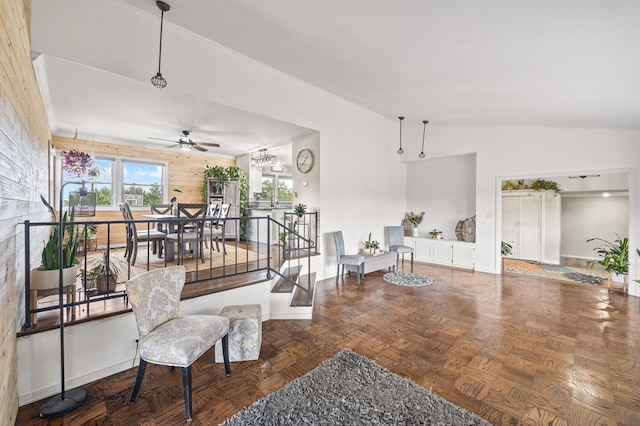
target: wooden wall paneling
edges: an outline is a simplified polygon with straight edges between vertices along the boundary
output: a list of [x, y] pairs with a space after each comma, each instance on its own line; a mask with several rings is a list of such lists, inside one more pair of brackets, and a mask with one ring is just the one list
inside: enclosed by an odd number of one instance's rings
[[[101, 155], [128, 158], [139, 158], [167, 163], [168, 193], [168, 201], [175, 195], [178, 202], [197, 203], [202, 201], [203, 172], [207, 166], [235, 166], [235, 160], [199, 155], [186, 154], [177, 150], [158, 149], [127, 145], [122, 145], [78, 139], [57, 136], [53, 136], [52, 142], [58, 151], [65, 151], [74, 148], [95, 155]], [[126, 243], [126, 238], [124, 225], [112, 225], [111, 230], [111, 245], [122, 245]], [[122, 220], [121, 212], [117, 209], [106, 211], [97, 211], [95, 218], [87, 219], [103, 221], [112, 220]], [[100, 226], [97, 234], [99, 246], [106, 245], [107, 235], [107, 230], [106, 226]], [[136, 219], [143, 219], [142, 215], [148, 212], [134, 209], [132, 213]], [[181, 189], [181, 193], [174, 192], [173, 189]]]
[[[23, 228], [20, 224], [26, 219], [34, 221], [45, 221], [49, 216], [39, 198], [39, 194], [48, 195], [48, 174], [47, 145], [50, 138], [49, 125], [36, 81], [30, 57], [30, 28], [31, 2], [27, 0], [5, 0], [0, 3], [0, 104], [0, 214], [0, 369], [4, 372], [0, 377], [0, 393], [4, 396], [0, 401], [0, 424], [14, 424], [18, 408], [17, 351], [16, 332], [20, 330], [24, 311], [24, 255]], [[45, 238], [49, 231], [44, 229], [34, 235], [34, 252], [39, 251], [37, 241]]]

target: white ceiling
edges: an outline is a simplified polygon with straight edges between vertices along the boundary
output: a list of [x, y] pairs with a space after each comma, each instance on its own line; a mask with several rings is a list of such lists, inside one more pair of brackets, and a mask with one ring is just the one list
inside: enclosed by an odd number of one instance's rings
[[[393, 119], [400, 115], [418, 123], [425, 118], [434, 124], [480, 124], [640, 128], [640, 3], [636, 0], [542, 0], [526, 2], [507, 0], [348, 0], [180, 0], [168, 1], [172, 9], [165, 14], [165, 45], [168, 28], [179, 27]], [[148, 137], [177, 138], [181, 130], [190, 130], [195, 141], [218, 142], [223, 146], [210, 151], [231, 156], [281, 144], [313, 130], [251, 114], [189, 95], [152, 87], [148, 79], [156, 71], [160, 13], [153, 0], [33, 0], [32, 50], [43, 54], [34, 62], [48, 108], [54, 135], [72, 136], [77, 127], [78, 137], [129, 143], [151, 144]], [[115, 40], [125, 24], [140, 28], [140, 39], [109, 49], [109, 40]], [[112, 20], [103, 32], [83, 32], [83, 25], [100, 25], [104, 19]], [[89, 60], [92, 48], [105, 50], [100, 66]], [[163, 61], [163, 74], [171, 86], [172, 76]], [[135, 50], [138, 42], [143, 43], [144, 54]], [[116, 70], [127, 66], [126, 78]], [[73, 25], [55, 25], [72, 19]], [[131, 75], [149, 76], [132, 80]]]

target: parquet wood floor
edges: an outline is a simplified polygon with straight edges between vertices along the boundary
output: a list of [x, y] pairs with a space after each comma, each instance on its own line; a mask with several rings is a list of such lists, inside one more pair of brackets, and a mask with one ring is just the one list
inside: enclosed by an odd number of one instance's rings
[[[317, 283], [313, 320], [274, 320], [263, 322], [263, 342], [259, 361], [232, 363], [232, 377], [225, 377], [222, 364], [214, 364], [213, 349], [194, 364], [194, 425], [215, 425], [246, 406], [307, 372], [345, 347], [350, 348], [398, 374], [408, 378], [497, 425], [640, 425], [640, 299], [596, 287], [571, 285], [512, 275], [501, 276], [452, 269], [417, 263], [416, 272], [431, 276], [435, 280], [432, 286], [415, 288], [396, 286], [383, 282], [381, 272], [368, 274], [359, 287], [353, 275], [336, 285], [334, 278]], [[161, 425], [184, 424], [184, 412], [180, 371], [149, 365], [137, 403], [128, 404], [137, 368], [83, 386], [90, 396], [83, 405], [63, 418], [47, 422], [37, 419], [40, 402], [19, 409], [18, 424]]]

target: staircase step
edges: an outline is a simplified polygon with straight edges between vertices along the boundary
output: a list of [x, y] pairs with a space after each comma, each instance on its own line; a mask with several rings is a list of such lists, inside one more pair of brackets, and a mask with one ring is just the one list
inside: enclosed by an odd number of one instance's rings
[[288, 277], [289, 281], [281, 277], [278, 280], [272, 289], [271, 293], [290, 293], [294, 290], [294, 285], [293, 283], [297, 281], [301, 267], [297, 266], [293, 268], [287, 268], [283, 274], [284, 276]]
[[308, 288], [308, 292], [296, 286], [294, 293], [290, 306], [313, 306], [313, 300], [314, 290], [316, 278], [316, 274], [315, 272], [308, 275], [301, 275], [299, 279], [299, 284], [301, 287]]

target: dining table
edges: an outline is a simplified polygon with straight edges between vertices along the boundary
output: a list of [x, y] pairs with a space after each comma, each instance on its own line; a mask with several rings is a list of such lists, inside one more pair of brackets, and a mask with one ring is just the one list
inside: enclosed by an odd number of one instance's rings
[[[164, 232], [169, 233], [175, 232], [176, 226], [176, 221], [179, 217], [177, 215], [167, 214], [144, 214], [140, 217], [151, 220], [163, 226], [158, 229], [164, 229]], [[174, 244], [164, 244], [164, 254], [166, 262], [171, 262], [175, 260], [175, 249]]]

